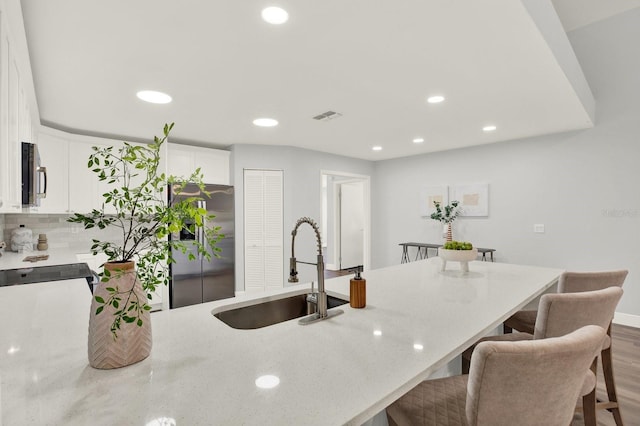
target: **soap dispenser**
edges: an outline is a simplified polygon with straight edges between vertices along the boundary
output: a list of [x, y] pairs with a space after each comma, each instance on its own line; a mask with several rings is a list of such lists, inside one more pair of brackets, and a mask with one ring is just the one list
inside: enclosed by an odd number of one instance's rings
[[359, 269], [358, 271], [357, 269], [355, 277], [350, 280], [350, 306], [353, 308], [364, 308], [366, 305], [366, 280], [361, 277]]

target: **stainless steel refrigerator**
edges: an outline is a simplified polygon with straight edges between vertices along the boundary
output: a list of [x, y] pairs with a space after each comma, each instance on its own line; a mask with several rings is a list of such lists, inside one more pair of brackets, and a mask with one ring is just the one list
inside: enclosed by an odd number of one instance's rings
[[[208, 184], [205, 189], [211, 194], [209, 198], [202, 196], [205, 200], [199, 202], [210, 214], [214, 214], [215, 218], [206, 227], [221, 226], [220, 232], [226, 236], [216, 244], [221, 250], [217, 259], [213, 254], [212, 250], [206, 243], [202, 230], [196, 230], [195, 234], [191, 233], [186, 229], [169, 237], [173, 239], [179, 239], [187, 245], [188, 249], [184, 254], [178, 250], [172, 251], [172, 256], [175, 262], [170, 265], [171, 280], [170, 285], [170, 308], [175, 308], [232, 297], [235, 295], [235, 286], [234, 265], [235, 261], [234, 226], [234, 186]], [[175, 195], [169, 187], [169, 198], [191, 197], [200, 194], [199, 188], [193, 184], [187, 184], [181, 195]], [[194, 241], [199, 241], [207, 246], [208, 251], [212, 254], [210, 262], [196, 252]], [[190, 252], [196, 256], [195, 260], [188, 260]]]

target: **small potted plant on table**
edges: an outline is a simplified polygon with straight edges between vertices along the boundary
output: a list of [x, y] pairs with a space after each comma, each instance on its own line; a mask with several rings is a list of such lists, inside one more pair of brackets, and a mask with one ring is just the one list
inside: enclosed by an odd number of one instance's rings
[[441, 207], [441, 203], [437, 201], [434, 201], [435, 212], [430, 215], [431, 219], [436, 220], [444, 224], [446, 229], [445, 235], [446, 241], [452, 241], [452, 224], [459, 215], [460, 212], [458, 208], [459, 204], [459, 201], [454, 201], [449, 205], [444, 206], [444, 208]]

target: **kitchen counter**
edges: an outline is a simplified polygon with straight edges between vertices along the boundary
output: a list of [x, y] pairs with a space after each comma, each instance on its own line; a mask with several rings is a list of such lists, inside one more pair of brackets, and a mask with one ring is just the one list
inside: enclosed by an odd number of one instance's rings
[[[212, 316], [211, 311], [226, 305], [238, 306], [257, 296], [245, 296], [152, 314], [154, 345], [149, 359], [119, 370], [100, 371], [88, 366], [86, 344], [90, 296], [83, 279], [0, 288], [0, 325], [0, 422], [4, 425], [114, 425], [179, 425], [294, 424], [317, 425], [361, 424], [444, 365], [481, 336], [554, 284], [562, 271], [555, 269], [472, 261], [468, 276], [458, 271], [439, 272], [441, 260], [434, 258], [363, 273], [367, 281], [367, 308], [355, 310], [344, 304], [342, 315], [303, 327], [295, 320], [256, 330], [234, 330]], [[349, 276], [325, 281], [329, 293], [349, 295]], [[278, 375], [281, 384], [272, 389], [256, 388], [255, 379], [264, 375]], [[309, 284], [266, 293], [258, 297], [277, 298], [279, 293], [305, 292]]]
[[[0, 270], [14, 269], [66, 264], [78, 262], [77, 255], [79, 250], [57, 248], [45, 251], [36, 251], [36, 250], [26, 253], [21, 253], [4, 250], [2, 256], [0, 256]], [[30, 256], [38, 256], [41, 255], [49, 255], [48, 259], [35, 262], [27, 262], [23, 261], [24, 258]]]

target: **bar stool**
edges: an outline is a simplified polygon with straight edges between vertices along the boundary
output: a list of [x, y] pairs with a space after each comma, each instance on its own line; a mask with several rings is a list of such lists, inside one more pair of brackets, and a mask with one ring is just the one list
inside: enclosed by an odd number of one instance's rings
[[[533, 335], [521, 332], [486, 337], [479, 341], [511, 341], [543, 339], [565, 335], [581, 327], [588, 325], [598, 325], [604, 329], [608, 327], [615, 312], [616, 307], [623, 293], [622, 289], [618, 287], [610, 287], [601, 290], [577, 293], [566, 293], [546, 294], [541, 297]], [[596, 426], [595, 382], [592, 387], [584, 389], [583, 398], [583, 411], [586, 426]], [[462, 353], [462, 365], [463, 373], [468, 371], [474, 349], [474, 345]], [[605, 338], [601, 347], [601, 351], [610, 346], [610, 338]], [[592, 368], [594, 379], [597, 363], [597, 357], [594, 357]]]
[[[566, 272], [561, 275], [558, 285], [558, 293], [573, 293], [603, 289], [609, 287], [622, 287], [628, 274], [628, 270], [618, 270], [614, 271], [590, 272]], [[611, 343], [601, 351], [601, 360], [608, 401], [604, 402], [599, 402], [595, 405], [598, 410], [605, 409], [612, 413], [617, 426], [624, 426], [617, 398], [613, 369]], [[523, 310], [517, 312], [504, 322], [504, 333], [510, 333], [513, 329], [533, 335], [537, 312], [533, 310]], [[607, 328], [608, 341], [611, 342], [611, 324]], [[595, 399], [595, 389], [593, 396]]]
[[527, 426], [567, 426], [571, 421], [575, 404], [592, 360], [600, 350], [605, 333], [600, 326], [587, 326], [562, 337], [529, 341], [505, 342], [483, 342], [477, 345], [469, 375], [424, 381], [392, 404], [386, 410], [390, 426], [420, 425]]

